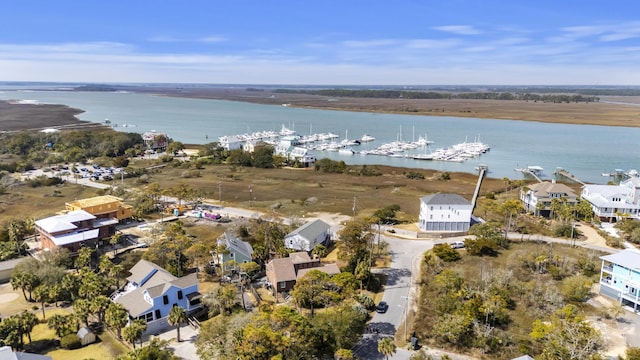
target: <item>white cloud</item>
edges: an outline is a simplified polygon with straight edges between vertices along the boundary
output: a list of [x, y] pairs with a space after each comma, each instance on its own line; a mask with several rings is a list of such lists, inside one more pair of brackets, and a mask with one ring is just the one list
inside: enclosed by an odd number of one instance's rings
[[439, 31], [446, 32], [461, 35], [478, 35], [482, 33], [481, 31], [476, 29], [470, 25], [450, 25], [446, 26], [440, 26], [434, 27], [432, 28]]

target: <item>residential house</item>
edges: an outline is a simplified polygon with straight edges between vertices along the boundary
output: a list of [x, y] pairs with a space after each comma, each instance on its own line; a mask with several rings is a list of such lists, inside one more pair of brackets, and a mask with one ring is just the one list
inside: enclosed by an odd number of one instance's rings
[[562, 200], [574, 206], [578, 202], [577, 195], [568, 186], [554, 182], [544, 182], [532, 184], [521, 188], [520, 193], [520, 199], [524, 204], [525, 210], [528, 212], [533, 212], [535, 215], [549, 217], [551, 210], [551, 204], [554, 199]]
[[145, 320], [147, 324], [146, 334], [157, 334], [170, 327], [167, 316], [174, 305], [182, 307], [188, 315], [201, 309], [201, 295], [198, 289], [198, 281], [195, 273], [178, 278], [159, 266], [146, 260], [141, 260], [130, 270], [131, 276], [127, 278], [128, 282], [121, 290], [113, 294], [111, 298], [114, 302], [122, 304], [128, 312], [130, 320], [139, 319]]
[[238, 137], [234, 135], [229, 135], [231, 136], [223, 136], [219, 137], [218, 142], [221, 147], [228, 151], [233, 150], [242, 149], [244, 141]]
[[284, 243], [286, 248], [301, 251], [310, 251], [320, 244], [326, 244], [331, 238], [330, 225], [319, 219], [307, 223], [285, 236]]
[[310, 270], [317, 270], [322, 271], [330, 275], [334, 275], [341, 272], [335, 263], [322, 265], [320, 261], [317, 257], [310, 258], [308, 253], [303, 251], [289, 254], [289, 257], [283, 258], [276, 258], [267, 263], [266, 268], [266, 273], [268, 280], [272, 285], [274, 295], [292, 290], [297, 280], [303, 276]]
[[147, 132], [142, 135], [142, 138], [147, 149], [155, 151], [158, 150], [164, 151], [169, 143], [169, 136], [165, 133], [158, 133], [154, 131], [150, 131], [152, 132]]
[[22, 352], [18, 352], [14, 351], [10, 346], [2, 346], [0, 349], [0, 360], [51, 360], [52, 358], [51, 356]]
[[601, 221], [613, 222], [624, 216], [633, 218], [640, 219], [640, 178], [631, 178], [620, 183], [620, 185], [598, 185], [588, 184], [583, 187], [581, 194], [581, 198], [589, 202], [594, 212], [594, 216], [598, 217]]
[[116, 218], [119, 222], [131, 218], [133, 214], [133, 207], [124, 203], [122, 198], [110, 195], [105, 195], [82, 199], [67, 203], [64, 204], [67, 211], [82, 210], [86, 211], [94, 215], [98, 218]]
[[467, 232], [470, 226], [472, 211], [472, 204], [461, 196], [456, 194], [437, 193], [427, 196], [421, 197], [419, 220], [419, 227], [422, 231], [435, 232]]
[[101, 221], [95, 222], [96, 218], [95, 216], [83, 210], [75, 210], [67, 213], [46, 218], [35, 221], [35, 227], [43, 249], [48, 250], [53, 250], [59, 247], [67, 248], [73, 252], [78, 251], [80, 247], [85, 246], [95, 247], [99, 238], [100, 226], [106, 226]]
[[304, 167], [312, 167], [316, 160], [315, 154], [310, 150], [304, 147], [302, 147], [298, 137], [292, 136], [286, 136], [281, 138], [279, 142], [274, 149], [274, 154], [281, 156], [290, 161], [295, 161]]
[[231, 261], [233, 261], [237, 264], [251, 262], [253, 259], [253, 250], [251, 245], [247, 242], [241, 240], [226, 231], [218, 239], [218, 244], [224, 247], [226, 251], [217, 253], [217, 262], [220, 266], [223, 272], [226, 271], [227, 264]]
[[44, 249], [52, 250], [57, 247], [65, 247], [75, 252], [82, 246], [102, 246], [102, 240], [107, 239], [116, 233], [116, 225], [131, 218], [133, 214], [133, 207], [123, 203], [122, 199], [114, 196], [107, 195], [73, 201], [65, 204], [65, 210], [57, 215], [35, 221], [35, 227]]
[[11, 276], [16, 266], [23, 261], [29, 258], [27, 255], [26, 257], [22, 257], [3, 261], [0, 261], [0, 284], [10, 281]]
[[640, 307], [640, 253], [633, 250], [624, 250], [617, 253], [599, 257], [602, 261], [600, 280], [600, 294], [601, 294], [619, 301], [624, 306], [632, 308], [636, 312]]

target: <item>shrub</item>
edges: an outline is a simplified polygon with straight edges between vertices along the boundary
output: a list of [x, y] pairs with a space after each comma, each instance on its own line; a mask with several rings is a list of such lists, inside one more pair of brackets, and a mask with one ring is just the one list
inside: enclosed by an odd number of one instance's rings
[[410, 171], [405, 173], [405, 177], [409, 179], [413, 179], [420, 180], [425, 179], [424, 175], [418, 172], [412, 171]]
[[62, 348], [68, 349], [70, 350], [77, 349], [81, 347], [81, 341], [79, 337], [75, 334], [70, 334], [66, 335], [62, 338], [60, 343]]
[[442, 172], [444, 173], [440, 173], [440, 175], [438, 177], [439, 180], [447, 181], [451, 179], [449, 172]]
[[447, 262], [451, 262], [456, 261], [460, 259], [460, 255], [458, 251], [452, 248], [447, 244], [439, 244], [434, 246], [432, 251], [442, 260]]
[[363, 293], [359, 294], [358, 294], [356, 298], [358, 302], [368, 310], [373, 310], [375, 307], [375, 303], [373, 299], [368, 295]]

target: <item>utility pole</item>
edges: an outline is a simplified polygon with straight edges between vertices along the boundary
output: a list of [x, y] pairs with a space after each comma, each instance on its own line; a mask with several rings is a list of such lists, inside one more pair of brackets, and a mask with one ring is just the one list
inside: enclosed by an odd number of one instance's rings
[[249, 185], [249, 207], [253, 206], [252, 205], [252, 185]]
[[353, 217], [357, 216], [356, 215], [356, 198], [354, 195], [353, 202], [352, 210], [353, 212]]

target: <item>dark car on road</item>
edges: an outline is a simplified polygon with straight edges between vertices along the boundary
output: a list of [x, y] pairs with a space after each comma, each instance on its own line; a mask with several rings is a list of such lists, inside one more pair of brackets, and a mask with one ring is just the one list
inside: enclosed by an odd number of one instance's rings
[[388, 310], [389, 306], [385, 301], [381, 301], [378, 305], [376, 309], [376, 312], [380, 313], [384, 313]]

